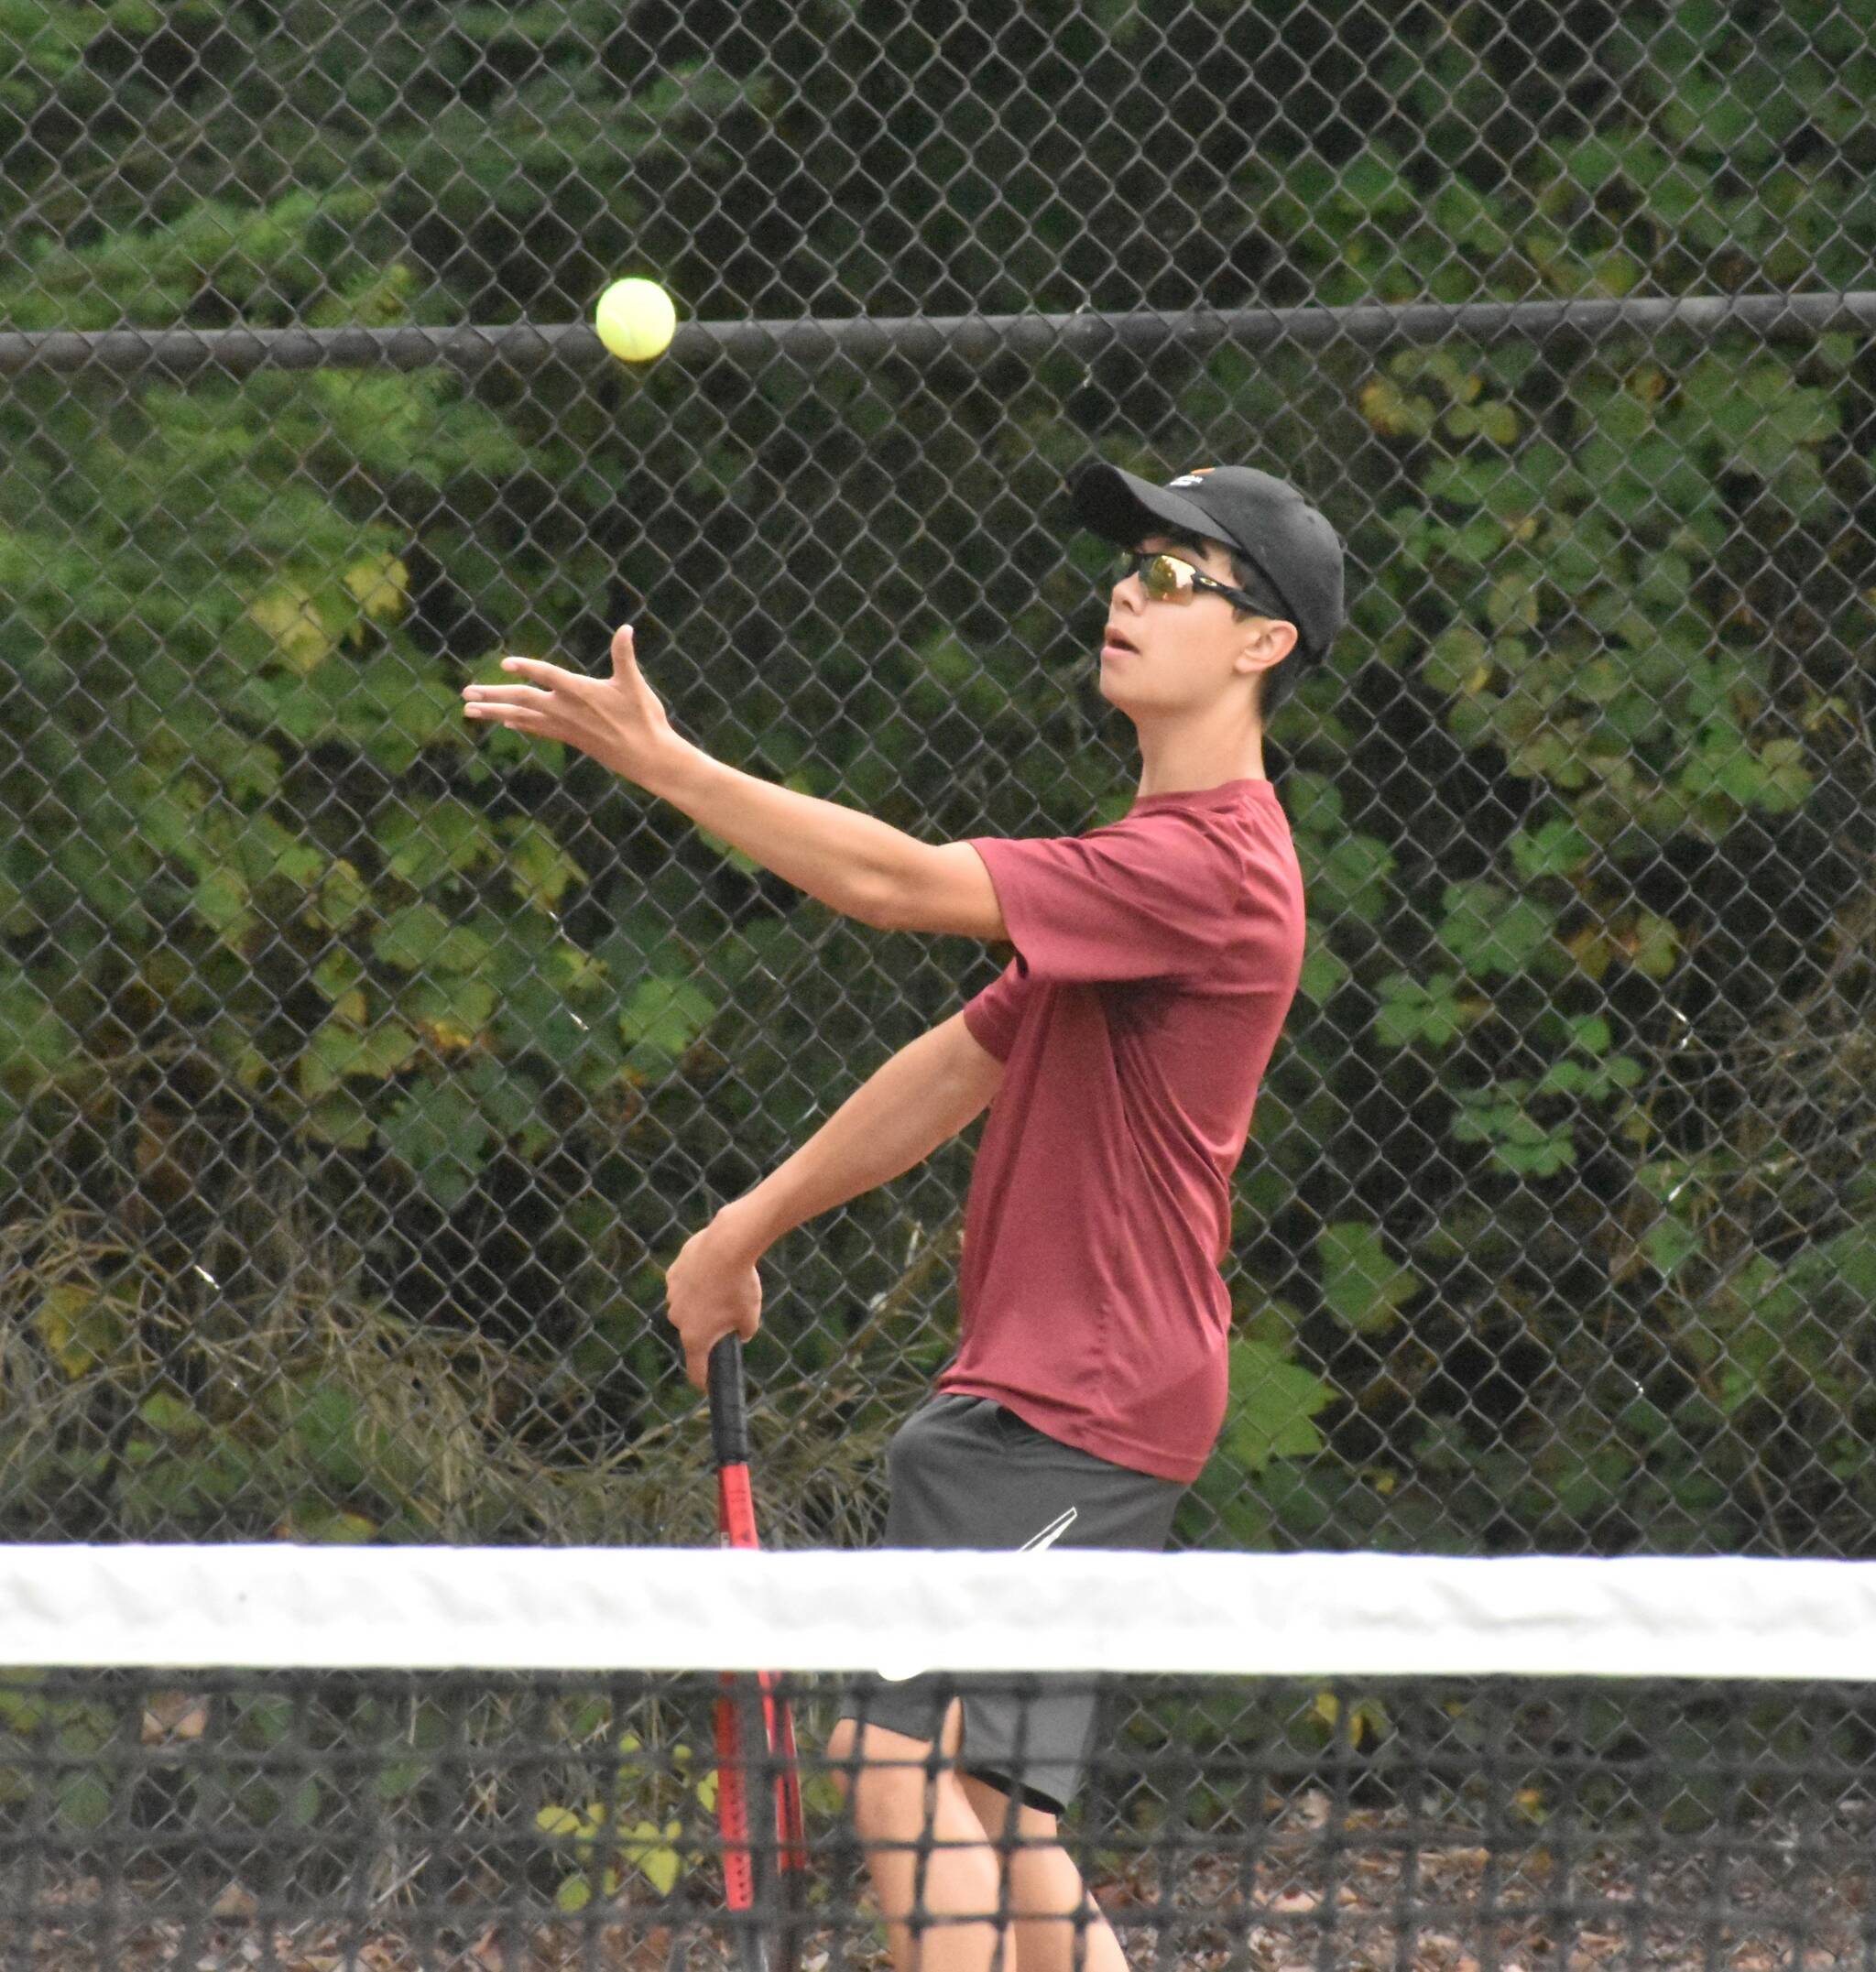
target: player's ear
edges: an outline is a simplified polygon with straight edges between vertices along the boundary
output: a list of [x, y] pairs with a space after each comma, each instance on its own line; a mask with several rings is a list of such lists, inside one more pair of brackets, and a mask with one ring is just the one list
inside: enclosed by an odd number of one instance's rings
[[1273, 664], [1288, 655], [1295, 647], [1299, 635], [1296, 625], [1285, 619], [1257, 617], [1245, 625], [1246, 635], [1241, 648], [1247, 654], [1262, 660], [1273, 648], [1276, 654], [1268, 660]]

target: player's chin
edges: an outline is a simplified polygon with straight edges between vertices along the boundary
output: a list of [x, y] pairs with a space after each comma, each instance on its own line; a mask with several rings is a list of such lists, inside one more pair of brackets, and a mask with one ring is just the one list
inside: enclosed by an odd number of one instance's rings
[[1101, 696], [1113, 704], [1123, 705], [1139, 702], [1143, 695], [1138, 688], [1137, 681], [1129, 678], [1126, 671], [1104, 661], [1098, 668], [1096, 681]]

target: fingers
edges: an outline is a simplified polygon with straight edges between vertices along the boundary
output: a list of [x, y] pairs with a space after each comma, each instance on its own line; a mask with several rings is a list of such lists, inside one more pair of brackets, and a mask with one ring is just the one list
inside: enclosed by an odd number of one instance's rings
[[557, 688], [563, 691], [578, 681], [573, 674], [545, 661], [509, 655], [502, 659], [502, 667], [522, 681], [509, 684], [468, 683], [462, 690], [465, 711], [478, 716], [477, 708], [529, 708], [544, 711], [551, 703]]
[[759, 1328], [759, 1313], [736, 1316], [734, 1321], [721, 1324], [706, 1338], [701, 1340], [684, 1332], [682, 1326], [667, 1312], [666, 1319], [680, 1327], [680, 1339], [684, 1349], [686, 1378], [693, 1386], [700, 1389], [707, 1389], [709, 1359], [717, 1343], [734, 1331], [746, 1342], [754, 1338]]
[[551, 715], [552, 705], [542, 694], [528, 698], [494, 699], [480, 697], [464, 699], [464, 710], [467, 714], [504, 717], [513, 714], [520, 714], [544, 718]]
[[518, 730], [549, 732], [552, 714], [545, 708], [522, 704], [469, 702], [464, 706], [464, 716], [486, 723], [497, 723]]
[[739, 1317], [733, 1324], [721, 1329], [697, 1350], [686, 1346], [685, 1362], [687, 1380], [699, 1389], [707, 1389], [709, 1359], [717, 1343], [733, 1331], [746, 1342], [752, 1340], [760, 1329], [759, 1313]]
[[[501, 684], [473, 682], [463, 687], [462, 695], [466, 710], [479, 707], [550, 709], [555, 704], [557, 695], [552, 682], [544, 678], [538, 681], [510, 684]], [[504, 663], [532, 662], [529, 660], [506, 659]], [[541, 667], [544, 670], [552, 671], [553, 667]]]
[[463, 696], [471, 703], [546, 705], [551, 702], [553, 694], [547, 689], [532, 685], [511, 685], [471, 684], [464, 687]]
[[671, 1269], [666, 1269], [667, 1293], [664, 1319], [677, 1330], [679, 1341], [684, 1351], [686, 1380], [693, 1387], [701, 1390], [707, 1389], [707, 1367], [709, 1355], [717, 1338], [714, 1336], [700, 1340], [688, 1331], [686, 1322], [672, 1303], [670, 1295], [670, 1273], [680, 1262], [673, 1261]]
[[634, 633], [631, 626], [626, 625], [616, 628], [612, 640], [611, 651], [616, 675], [635, 665], [636, 659]]
[[[469, 684], [463, 688], [464, 711], [469, 718], [503, 724], [517, 730], [529, 731], [541, 726], [553, 709], [553, 693], [544, 682], [507, 685]], [[535, 660], [509, 659], [504, 660], [507, 666], [532, 665]], [[552, 672], [552, 666], [535, 666], [539, 670]]]

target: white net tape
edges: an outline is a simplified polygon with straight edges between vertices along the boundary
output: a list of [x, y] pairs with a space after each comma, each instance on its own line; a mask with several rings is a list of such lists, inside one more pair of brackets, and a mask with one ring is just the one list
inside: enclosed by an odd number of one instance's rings
[[961, 1672], [1056, 1669], [1282, 1675], [1457, 1673], [1849, 1679], [1876, 1678], [1876, 1563], [1751, 1558], [1445, 1558], [1363, 1554], [843, 1552], [733, 1554], [707, 1549], [342, 1549], [295, 1545], [101, 1546], [40, 1544], [0, 1548], [0, 1662], [10, 1664], [841, 1671], [913, 1662]]

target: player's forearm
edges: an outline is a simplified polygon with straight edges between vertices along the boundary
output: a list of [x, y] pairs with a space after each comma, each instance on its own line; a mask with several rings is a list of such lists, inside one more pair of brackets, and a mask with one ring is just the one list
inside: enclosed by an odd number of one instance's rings
[[915, 840], [903, 832], [862, 812], [764, 780], [726, 765], [681, 740], [647, 786], [697, 823], [840, 913], [869, 922], [877, 921], [888, 870], [900, 866], [906, 846]]
[[823, 1126], [770, 1175], [724, 1210], [737, 1247], [754, 1260], [784, 1234], [819, 1214], [879, 1185], [913, 1167], [969, 1123], [984, 1107], [987, 1096], [943, 1064], [943, 1039], [933, 1029], [894, 1055], [833, 1115]]

